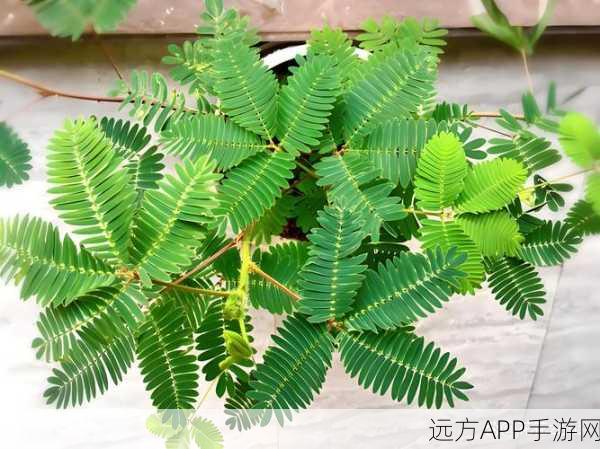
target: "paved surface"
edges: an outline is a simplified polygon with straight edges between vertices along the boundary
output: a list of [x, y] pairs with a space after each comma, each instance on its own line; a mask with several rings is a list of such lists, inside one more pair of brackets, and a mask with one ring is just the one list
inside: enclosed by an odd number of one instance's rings
[[[597, 347], [600, 336], [600, 299], [598, 293], [600, 238], [588, 238], [578, 253], [565, 267], [545, 268], [541, 272], [547, 292], [546, 315], [538, 322], [516, 320], [495, 302], [488, 290], [482, 290], [476, 296], [456, 297], [441, 311], [420, 324], [418, 331], [458, 356], [468, 369], [467, 378], [476, 386], [470, 402], [460, 406], [471, 408], [600, 408], [600, 360]], [[38, 215], [58, 224], [56, 214], [47, 204], [44, 166], [47, 140], [66, 117], [97, 115], [115, 115], [116, 105], [51, 98], [39, 101], [33, 91], [0, 79], [0, 120], [7, 120], [31, 146], [33, 154], [32, 180], [10, 191], [0, 189], [0, 215], [8, 216], [23, 212]], [[496, 110], [500, 107], [517, 112], [519, 97], [526, 84], [518, 56], [486, 40], [453, 41], [444, 59], [439, 82], [440, 99], [470, 103], [477, 110]], [[57, 88], [93, 94], [105, 94], [116, 76], [95, 42], [71, 43], [35, 40], [23, 45], [0, 44], [1, 67]], [[1, 286], [0, 291], [0, 352], [3, 362], [0, 368], [0, 392], [5, 410], [14, 407], [29, 410], [45, 407], [41, 396], [50, 367], [36, 360], [29, 344], [36, 335], [35, 322], [39, 307], [32, 301], [21, 303], [16, 288]], [[557, 81], [561, 98], [583, 87], [586, 91], [570, 103], [573, 108], [588, 114], [600, 123], [600, 107], [597, 102], [600, 92], [600, 39], [578, 40], [563, 37], [546, 40], [531, 63], [534, 84], [541, 97], [551, 79]], [[391, 401], [361, 390], [336, 363], [317, 402], [317, 407], [352, 408], [400, 407]], [[109, 40], [107, 44], [125, 75], [135, 68], [156, 68], [168, 41], [137, 39], [127, 41]], [[138, 372], [134, 368], [125, 381], [89, 406], [93, 409], [136, 408], [147, 409], [150, 405]], [[267, 314], [258, 314], [256, 321], [258, 345], [265, 346], [276, 323]], [[575, 171], [570, 163], [564, 161], [546, 172], [550, 177]], [[575, 191], [567, 197], [569, 205], [582, 193], [582, 179], [574, 179]], [[212, 396], [207, 404], [218, 404]]]

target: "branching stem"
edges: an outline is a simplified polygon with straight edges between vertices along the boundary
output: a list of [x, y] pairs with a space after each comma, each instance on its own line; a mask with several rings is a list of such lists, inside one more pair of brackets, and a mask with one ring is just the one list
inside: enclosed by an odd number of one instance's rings
[[213, 254], [201, 262], [195, 267], [182, 275], [177, 279], [170, 284], [174, 285], [178, 285], [187, 279], [213, 263], [213, 262], [219, 258], [229, 250], [236, 247], [243, 235], [240, 233], [236, 238], [228, 243]]

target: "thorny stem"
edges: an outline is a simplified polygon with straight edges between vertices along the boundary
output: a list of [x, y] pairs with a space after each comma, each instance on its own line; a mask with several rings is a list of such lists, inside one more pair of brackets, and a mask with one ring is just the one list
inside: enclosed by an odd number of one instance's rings
[[171, 283], [158, 280], [153, 280], [152, 282], [157, 285], [168, 287], [162, 291], [172, 288], [199, 294], [206, 295], [224, 297], [228, 297], [232, 295], [232, 292], [226, 291], [218, 291], [212, 290], [193, 287], [190, 286]]
[[300, 295], [293, 291], [283, 284], [262, 270], [259, 266], [252, 262], [250, 266], [250, 270], [254, 273], [260, 276], [268, 282], [272, 284], [293, 299], [297, 301], [301, 299]]

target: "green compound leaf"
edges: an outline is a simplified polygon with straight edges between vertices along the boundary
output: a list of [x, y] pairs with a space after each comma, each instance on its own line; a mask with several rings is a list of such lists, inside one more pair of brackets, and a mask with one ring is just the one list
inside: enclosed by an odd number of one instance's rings
[[113, 31], [135, 4], [137, 0], [25, 0], [26, 4], [32, 8], [41, 24], [54, 36], [69, 37], [76, 41], [85, 31], [88, 25], [92, 25], [97, 32]]
[[300, 296], [299, 311], [308, 315], [308, 322], [318, 323], [341, 318], [352, 309], [354, 298], [364, 279], [363, 273], [367, 267], [363, 264], [367, 254], [353, 255], [360, 246], [364, 237], [363, 226], [363, 221], [356, 215], [338, 208], [327, 207], [317, 215], [321, 227], [313, 229], [308, 237], [311, 243], [309, 251], [309, 257], [300, 274], [300, 279], [298, 283]]
[[15, 185], [21, 184], [25, 181], [29, 179], [28, 171], [32, 168], [29, 163], [31, 159], [30, 151], [26, 143], [22, 141], [14, 131], [4, 122], [0, 122], [0, 187], [5, 186], [9, 188]]
[[230, 223], [232, 230], [236, 234], [263, 215], [269, 209], [274, 206], [277, 199], [281, 197], [283, 188], [288, 186], [288, 180], [293, 177], [294, 160], [292, 155], [285, 152], [276, 152], [270, 153], [262, 152], [254, 155], [227, 173], [227, 177], [220, 186], [218, 195], [219, 205], [215, 212], [219, 219], [220, 230], [224, 230], [224, 226]]
[[460, 286], [458, 290], [461, 293], [474, 293], [475, 289], [480, 287], [485, 277], [482, 255], [478, 246], [464, 231], [460, 225], [455, 221], [436, 221], [429, 219], [425, 219], [421, 221], [422, 226], [420, 230], [421, 235], [419, 239], [425, 249], [432, 250], [438, 247], [444, 251], [448, 251], [454, 247], [460, 252], [466, 254], [466, 259], [458, 268], [467, 274], [466, 278], [460, 279], [459, 282]]
[[380, 330], [396, 329], [434, 312], [450, 299], [454, 289], [458, 288], [459, 280], [466, 275], [459, 269], [466, 259], [466, 255], [460, 253], [454, 248], [446, 253], [439, 248], [434, 251], [428, 251], [426, 256], [419, 254], [402, 253], [397, 257], [379, 266], [377, 271], [368, 271], [365, 281], [357, 296], [353, 312], [344, 320], [350, 329], [376, 332]]
[[390, 48], [405, 49], [409, 48], [414, 50], [420, 46], [425, 46], [434, 53], [443, 53], [442, 47], [447, 45], [443, 38], [447, 33], [447, 30], [438, 27], [438, 21], [426, 18], [421, 21], [408, 17], [401, 21], [389, 16], [384, 16], [379, 23], [372, 19], [367, 20], [361, 24], [361, 28], [365, 31], [355, 38], [360, 42], [360, 47], [370, 51], [375, 52]]
[[165, 151], [184, 158], [189, 157], [195, 159], [200, 155], [204, 154], [215, 160], [219, 170], [227, 170], [237, 165], [244, 160], [260, 151], [267, 151], [267, 145], [259, 137], [230, 121], [225, 120], [222, 116], [210, 115], [199, 115], [185, 120], [181, 120], [165, 129], [160, 136]]
[[378, 172], [369, 161], [354, 154], [350, 154], [342, 156], [337, 155], [324, 158], [314, 166], [320, 178], [316, 184], [320, 186], [332, 186], [328, 193], [329, 197], [339, 208], [355, 211], [365, 220], [365, 231], [373, 241], [378, 241], [381, 227], [387, 221], [402, 220], [406, 215], [399, 203], [400, 197], [390, 196], [395, 186], [389, 181], [378, 179]]
[[268, 348], [264, 356], [264, 361], [256, 367], [255, 380], [250, 381], [251, 389], [246, 396], [255, 402], [253, 408], [261, 410], [261, 423], [265, 424], [269, 422], [273, 414], [282, 425], [286, 418], [291, 419], [291, 410], [308, 407], [324, 383], [327, 370], [331, 367], [333, 347], [333, 341], [324, 324], [316, 325], [311, 324], [302, 318], [292, 315], [286, 319], [273, 337], [274, 345]]
[[203, 449], [220, 449], [224, 448], [223, 441], [223, 437], [217, 426], [213, 423], [205, 418], [197, 417], [192, 420], [191, 425], [191, 434], [198, 448]]
[[580, 199], [568, 212], [565, 224], [575, 232], [581, 233], [583, 236], [587, 235], [600, 234], [600, 215], [595, 212], [591, 203]]
[[357, 154], [370, 160], [373, 165], [381, 172], [381, 176], [390, 180], [395, 184], [399, 184], [403, 187], [408, 186], [415, 174], [418, 159], [427, 141], [443, 127], [433, 120], [417, 119], [395, 119], [390, 120], [378, 127], [362, 141], [357, 141], [349, 146], [345, 152], [349, 154]]
[[159, 152], [156, 146], [146, 148], [151, 138], [146, 128], [121, 119], [107, 118], [105, 117], [100, 120], [100, 126], [105, 135], [114, 143], [114, 151], [127, 162], [126, 167], [129, 173], [130, 183], [138, 193], [139, 197], [144, 191], [158, 188], [158, 182], [163, 178], [162, 171], [165, 167], [162, 162], [163, 158], [163, 154]]
[[465, 154], [460, 140], [454, 135], [450, 133], [440, 133], [429, 140], [418, 162], [414, 184], [415, 188], [415, 195], [419, 208], [434, 211], [441, 210], [452, 205], [464, 188], [464, 180], [467, 174], [468, 167]]
[[498, 158], [493, 160], [481, 163], [472, 167], [464, 181], [465, 187], [457, 202], [457, 208], [460, 212], [481, 213], [499, 209], [509, 204], [523, 188], [527, 175], [527, 171], [521, 163], [515, 160]]
[[60, 218], [75, 228], [75, 233], [85, 236], [82, 243], [88, 250], [112, 263], [127, 263], [129, 258], [130, 226], [133, 215], [136, 195], [127, 171], [121, 169], [122, 159], [115, 150], [115, 145], [107, 138], [99, 127], [95, 119], [73, 121], [67, 120], [62, 128], [55, 133], [49, 145], [48, 162], [48, 181], [52, 186], [48, 192], [54, 197], [50, 202], [58, 212]]
[[[284, 285], [293, 290], [297, 288], [300, 273], [308, 258], [308, 245], [304, 242], [287, 242], [271, 246], [265, 251], [257, 250], [253, 255], [254, 262], [265, 272]], [[261, 307], [275, 314], [290, 313], [296, 308], [295, 301], [271, 283], [266, 281], [260, 276], [253, 273], [250, 277], [250, 289], [249, 294], [250, 300], [254, 307]]]
[[278, 121], [279, 125], [277, 135], [281, 146], [292, 154], [300, 152], [308, 152], [319, 144], [327, 125], [335, 102], [340, 91], [340, 79], [334, 59], [326, 56], [315, 56], [308, 59], [300, 66], [291, 68], [292, 74], [287, 80], [287, 84], [282, 87], [278, 100]]
[[545, 297], [545, 293], [542, 281], [535, 269], [530, 263], [511, 257], [504, 257], [497, 260], [491, 264], [487, 271], [490, 275], [488, 281], [493, 294], [498, 302], [514, 315], [522, 319], [529, 315], [534, 320], [543, 315], [543, 309], [540, 307], [546, 302]]
[[487, 150], [489, 154], [497, 155], [519, 161], [525, 166], [530, 174], [552, 165], [560, 161], [561, 157], [558, 151], [552, 147], [551, 142], [541, 137], [537, 137], [529, 134], [522, 133], [513, 139], [503, 139], [495, 138], [490, 140], [491, 145]]
[[40, 315], [37, 326], [41, 336], [35, 339], [32, 344], [38, 358], [44, 357], [47, 361], [58, 361], [74, 348], [82, 344], [81, 340], [88, 336], [102, 340], [119, 335], [125, 325], [130, 331], [134, 331], [143, 317], [141, 306], [146, 303], [146, 299], [137, 286], [123, 284], [114, 286], [97, 289], [77, 298], [66, 306], [59, 306], [52, 308], [46, 308]]
[[114, 96], [123, 95], [123, 100], [119, 109], [131, 108], [128, 115], [142, 122], [144, 126], [148, 127], [154, 122], [154, 131], [159, 132], [180, 120], [194, 116], [198, 112], [187, 107], [185, 97], [181, 92], [171, 91], [164, 76], [159, 73], [149, 73], [145, 71], [132, 70], [129, 84], [123, 80], [118, 80], [115, 87], [109, 94]]
[[246, 46], [235, 38], [217, 40], [215, 48], [215, 58], [213, 64], [215, 76], [215, 90], [220, 102], [220, 106], [233, 122], [244, 128], [269, 140], [274, 137], [277, 126], [277, 99], [278, 83], [273, 73], [264, 65], [256, 48]]
[[21, 296], [24, 300], [36, 295], [39, 305], [50, 306], [66, 305], [82, 294], [100, 287], [112, 285], [116, 279], [114, 272], [105, 262], [93, 256], [83, 248], [78, 249], [68, 235], [61, 239], [58, 229], [51, 224], [40, 219], [27, 216], [18, 216], [11, 219], [0, 219], [0, 277], [22, 283]]
[[496, 211], [491, 213], [481, 214], [465, 214], [460, 216], [457, 221], [461, 226], [466, 234], [476, 243], [482, 255], [490, 257], [503, 256], [512, 256], [516, 255], [524, 236], [520, 234], [517, 222], [507, 211]]
[[338, 28], [332, 28], [325, 25], [322, 29], [311, 31], [310, 39], [307, 41], [308, 47], [308, 56], [322, 55], [331, 57], [335, 62], [339, 76], [344, 84], [352, 77], [354, 72], [359, 66], [361, 61], [356, 54], [352, 42], [347, 34]]
[[137, 339], [137, 355], [141, 372], [148, 391], [150, 391], [153, 404], [158, 410], [176, 409], [181, 410], [193, 408], [198, 392], [198, 368], [195, 355], [189, 353], [189, 348], [193, 346], [193, 334], [186, 325], [182, 310], [167, 303], [159, 304], [151, 308], [138, 332]]
[[[134, 360], [134, 352], [135, 342], [132, 334], [129, 330], [125, 329], [115, 337], [106, 340], [98, 338], [83, 337], [80, 344], [72, 349], [62, 360], [60, 369], [54, 369], [52, 376], [48, 378], [49, 388], [44, 392], [44, 396], [49, 404], [55, 403], [57, 408], [66, 408], [70, 405], [77, 406], [96, 397], [98, 393], [103, 394], [109, 388], [109, 380], [116, 385], [122, 380]], [[96, 332], [92, 327], [83, 332]]]
[[577, 250], [578, 245], [582, 242], [581, 234], [569, 227], [568, 223], [557, 221], [558, 222], [546, 221], [543, 225], [538, 228], [527, 235], [518, 253], [520, 258], [536, 266], [546, 266], [559, 265], [572, 256]]
[[205, 224], [211, 220], [217, 203], [213, 193], [220, 175], [213, 172], [216, 165], [205, 156], [201, 156], [194, 163], [188, 159], [175, 167], [176, 175], [169, 175], [159, 183], [159, 189], [148, 191], [145, 195], [139, 212], [136, 218], [132, 243], [131, 258], [143, 282], [148, 284], [152, 278], [166, 282], [170, 281], [169, 273], [179, 272], [181, 268], [189, 265], [194, 254], [194, 247], [199, 245], [202, 234], [198, 225]]
[[592, 173], [588, 178], [586, 187], [585, 198], [587, 202], [591, 205], [596, 215], [600, 215], [600, 173]]
[[395, 52], [381, 62], [373, 62], [377, 65], [367, 72], [366, 75], [352, 85], [344, 96], [346, 118], [345, 123], [347, 142], [352, 145], [356, 139], [367, 136], [382, 123], [393, 117], [408, 118], [416, 113], [423, 112], [424, 105], [428, 103], [434, 94], [435, 71], [431, 69], [430, 55], [425, 51], [421, 50], [416, 52], [402, 51]]
[[594, 167], [594, 162], [600, 160], [600, 133], [596, 125], [588, 118], [582, 114], [574, 113], [570, 113], [562, 119], [559, 130], [560, 134], [559, 140], [566, 153], [572, 160], [576, 164], [582, 168], [587, 169]]
[[276, 200], [275, 204], [262, 215], [259, 220], [255, 222], [251, 229], [246, 235], [250, 236], [256, 245], [264, 243], [270, 244], [273, 237], [281, 236], [288, 224], [289, 218], [294, 216], [297, 198], [288, 195], [284, 195]]
[[441, 408], [445, 400], [450, 407], [454, 406], [455, 399], [468, 400], [463, 390], [473, 389], [472, 385], [462, 380], [466, 368], [459, 368], [457, 359], [435, 347], [433, 343], [425, 344], [424, 339], [401, 329], [396, 331], [377, 334], [369, 332], [360, 333], [342, 332], [339, 336], [339, 344], [342, 363], [347, 373], [353, 378], [358, 376], [358, 383], [365, 388], [381, 395], [388, 393], [396, 402], [405, 400], [409, 404], [416, 402], [420, 406]]

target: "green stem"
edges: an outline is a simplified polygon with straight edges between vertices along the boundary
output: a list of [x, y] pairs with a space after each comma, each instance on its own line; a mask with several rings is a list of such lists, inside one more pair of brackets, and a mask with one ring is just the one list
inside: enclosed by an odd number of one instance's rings
[[249, 344], [249, 339], [247, 333], [245, 321], [245, 315], [247, 306], [247, 302], [249, 283], [250, 268], [252, 263], [251, 254], [251, 247], [250, 249], [251, 242], [249, 237], [244, 237], [241, 242], [240, 251], [241, 266], [236, 293], [240, 300], [240, 307], [243, 312], [242, 316], [238, 318], [239, 328], [240, 326], [240, 332], [245, 341]]
[[407, 208], [403, 209], [403, 212], [410, 213], [411, 213], [415, 215], [422, 215], [426, 216], [430, 215], [435, 216], [441, 216], [442, 214], [441, 212], [427, 211], [415, 210], [417, 209], [411, 208]]

